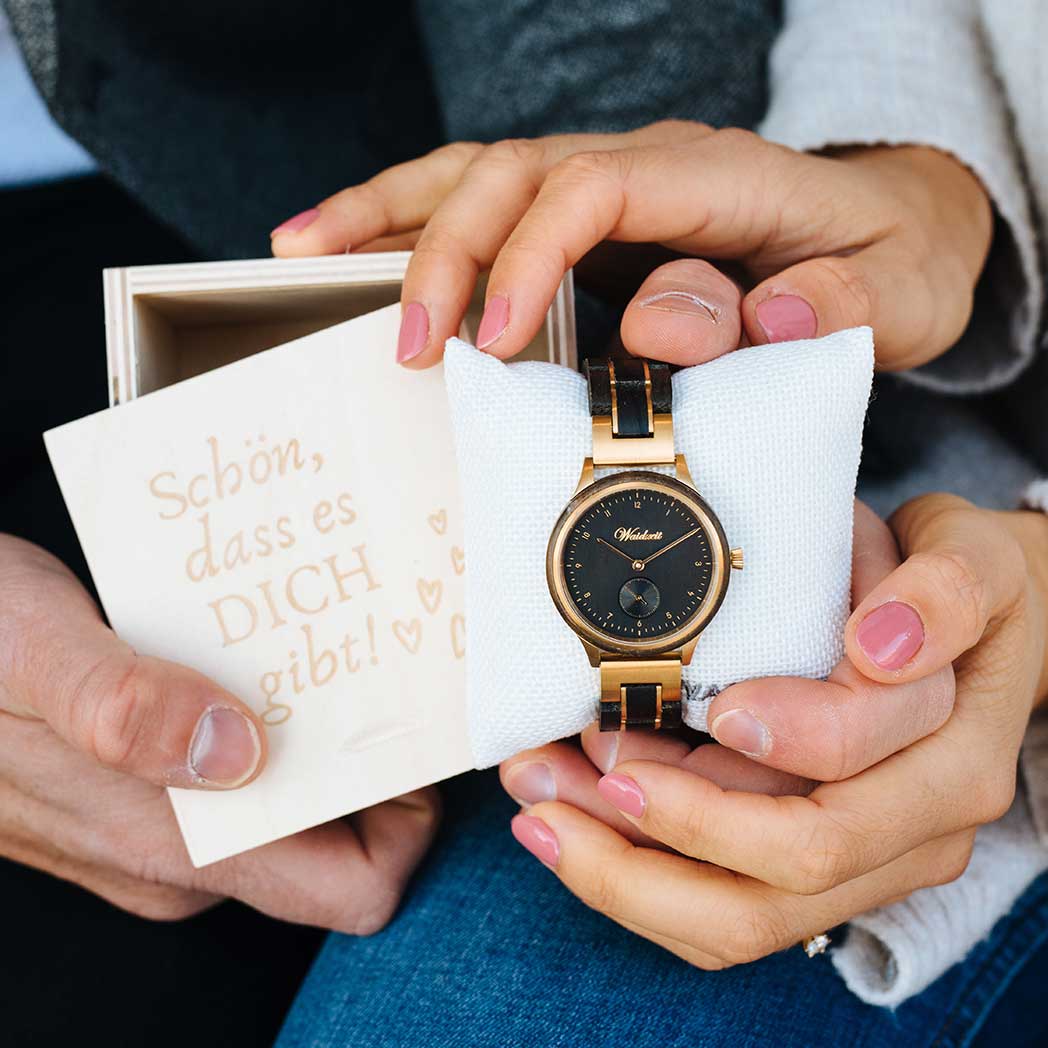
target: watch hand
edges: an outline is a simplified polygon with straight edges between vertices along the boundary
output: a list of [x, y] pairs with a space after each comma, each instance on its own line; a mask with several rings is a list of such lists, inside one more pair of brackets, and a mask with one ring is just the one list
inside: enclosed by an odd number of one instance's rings
[[597, 542], [603, 544], [614, 552], [633, 563], [636, 558], [625, 552], [598, 536], [597, 538]]
[[648, 601], [644, 595], [636, 592], [631, 588], [629, 587], [629, 583], [626, 583], [627, 590], [631, 598], [632, 597], [634, 606], [639, 605], [648, 606]]
[[652, 554], [644, 558], [644, 565], [648, 564], [657, 557], [675, 547], [701, 530], [701, 527], [697, 527], [688, 532]]

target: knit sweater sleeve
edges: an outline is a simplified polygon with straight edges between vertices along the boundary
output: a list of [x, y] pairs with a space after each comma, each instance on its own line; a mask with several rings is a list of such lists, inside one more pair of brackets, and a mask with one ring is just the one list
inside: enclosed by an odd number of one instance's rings
[[960, 342], [936, 360], [907, 374], [913, 382], [945, 392], [972, 394], [1009, 384], [1034, 356], [1043, 294], [1031, 208], [1009, 110], [974, 0], [786, 0], [786, 25], [771, 55], [771, 104], [760, 131], [770, 139], [803, 151], [858, 144], [922, 144], [948, 152], [968, 166], [981, 180], [995, 206], [997, 221], [991, 256], [977, 291], [973, 320]]
[[[977, 291], [972, 323], [960, 342], [936, 360], [907, 374], [910, 381], [939, 391], [962, 394], [1002, 387], [1012, 381], [1034, 357], [1043, 295], [1032, 209], [1008, 103], [997, 75], [977, 0], [785, 0], [786, 25], [771, 55], [771, 105], [760, 130], [766, 137], [797, 149], [811, 151], [848, 144], [928, 145], [954, 155], [979, 177], [996, 209], [996, 228], [991, 254]], [[970, 868], [954, 883], [918, 891], [904, 900], [854, 918], [845, 944], [834, 949], [834, 964], [852, 991], [868, 1003], [894, 1007], [922, 990], [969, 951], [1012, 906], [1029, 882], [1048, 867], [1048, 835], [1037, 832], [1038, 799], [1020, 791], [1012, 810], [999, 822], [980, 828]], [[1014, 34], [1034, 33], [1034, 26], [1021, 24], [1029, 4], [1011, 7]]]

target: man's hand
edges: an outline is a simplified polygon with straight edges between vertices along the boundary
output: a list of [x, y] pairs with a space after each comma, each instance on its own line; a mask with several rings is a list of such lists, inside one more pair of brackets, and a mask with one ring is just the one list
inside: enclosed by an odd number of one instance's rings
[[622, 341], [631, 352], [680, 364], [700, 363], [739, 345], [739, 301], [745, 338], [754, 344], [813, 337], [865, 323], [875, 327], [879, 366], [898, 371], [926, 362], [949, 348], [964, 330], [992, 233], [991, 207], [980, 183], [960, 161], [928, 147], [859, 148], [829, 157], [798, 153], [737, 129], [716, 130], [699, 123], [667, 121], [620, 135], [563, 135], [482, 145], [459, 142], [383, 172], [364, 184], [344, 190], [273, 231], [273, 252], [283, 257], [415, 246], [402, 293], [403, 321], [398, 358], [412, 367], [427, 367], [441, 358], [445, 339], [457, 333], [479, 273], [490, 268], [485, 314], [477, 335], [478, 346], [503, 359], [520, 352], [538, 331], [565, 271], [606, 240], [626, 244], [655, 243], [685, 255], [739, 263], [748, 288], [744, 296], [704, 263], [689, 258], [657, 268], [634, 297], [621, 322]]
[[69, 571], [41, 548], [0, 534], [0, 854], [77, 883], [125, 909], [154, 919], [175, 919], [199, 912], [225, 897], [235, 897], [272, 916], [352, 933], [375, 932], [392, 915], [406, 880], [430, 842], [438, 820], [437, 794], [428, 789], [197, 870], [190, 865], [164, 786], [225, 790], [247, 784], [261, 772], [265, 761], [265, 728], [247, 705], [192, 669], [135, 653], [105, 626], [92, 600]]

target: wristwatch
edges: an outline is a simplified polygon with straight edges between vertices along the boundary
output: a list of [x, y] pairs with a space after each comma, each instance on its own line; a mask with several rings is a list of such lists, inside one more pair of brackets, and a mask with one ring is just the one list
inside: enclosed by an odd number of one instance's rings
[[717, 516], [696, 489], [683, 455], [674, 450], [671, 383], [669, 365], [638, 360], [614, 361], [586, 362], [592, 429], [593, 456], [585, 458], [576, 491], [553, 528], [547, 549], [546, 568], [548, 585], [557, 610], [580, 639], [592, 665], [600, 669], [599, 725], [602, 731], [680, 727], [682, 721], [681, 668], [692, 660], [699, 637], [725, 600], [731, 570], [743, 568], [743, 550], [730, 548]]

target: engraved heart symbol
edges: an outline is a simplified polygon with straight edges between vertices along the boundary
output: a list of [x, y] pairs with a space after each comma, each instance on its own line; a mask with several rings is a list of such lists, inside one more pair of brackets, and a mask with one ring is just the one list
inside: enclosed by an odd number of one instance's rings
[[437, 535], [444, 535], [447, 529], [447, 514], [446, 509], [442, 509], [429, 515], [427, 519], [430, 526]]
[[393, 624], [393, 631], [395, 636], [408, 653], [417, 654], [421, 642], [422, 624], [418, 619], [412, 619], [409, 624], [397, 619]]
[[465, 567], [465, 561], [464, 550], [454, 545], [451, 549], [450, 554], [453, 568], [456, 575], [461, 575]]
[[450, 624], [451, 642], [453, 655], [457, 659], [463, 658], [465, 653], [465, 623], [464, 616], [460, 613], [456, 613], [451, 616]]
[[421, 601], [427, 612], [435, 614], [440, 604], [443, 590], [442, 583], [439, 579], [430, 581], [419, 577], [417, 584], [417, 591]]

